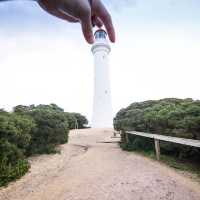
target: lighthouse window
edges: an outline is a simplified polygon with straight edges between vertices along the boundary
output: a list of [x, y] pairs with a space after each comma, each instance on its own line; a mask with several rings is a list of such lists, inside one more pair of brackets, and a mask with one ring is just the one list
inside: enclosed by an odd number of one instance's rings
[[96, 39], [99, 38], [106, 38], [106, 33], [103, 31], [99, 31], [95, 33], [95, 37]]

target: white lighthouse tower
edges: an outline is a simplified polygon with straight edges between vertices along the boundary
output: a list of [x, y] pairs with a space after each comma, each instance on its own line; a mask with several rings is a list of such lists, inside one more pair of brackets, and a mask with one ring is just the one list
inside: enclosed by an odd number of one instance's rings
[[91, 50], [94, 55], [94, 62], [95, 68], [94, 73], [95, 71], [94, 78], [94, 90], [93, 109], [92, 124], [92, 128], [112, 128], [113, 126], [112, 108], [111, 99], [110, 81], [109, 76], [109, 71], [108, 56], [111, 50], [107, 40], [107, 34], [104, 30], [100, 29], [95, 32], [95, 42], [93, 45]]

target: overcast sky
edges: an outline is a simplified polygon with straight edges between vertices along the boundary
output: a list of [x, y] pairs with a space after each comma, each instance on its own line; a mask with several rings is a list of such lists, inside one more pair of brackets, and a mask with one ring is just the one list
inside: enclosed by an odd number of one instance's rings
[[[116, 1], [106, 0], [104, 1], [111, 13], [116, 27], [117, 39], [116, 44], [111, 45], [112, 51], [110, 55], [110, 67], [113, 109], [115, 114], [120, 108], [128, 106], [131, 102], [170, 97], [200, 99], [200, 54], [200, 0], [194, 0], [122, 0]], [[93, 64], [93, 56], [91, 52], [91, 46], [84, 41], [79, 24], [70, 24], [66, 22], [55, 18], [45, 13], [35, 2], [27, 1], [14, 1], [1, 3], [0, 4], [0, 107], [10, 109], [14, 106], [20, 104], [28, 105], [31, 104], [44, 104], [55, 103], [62, 107], [67, 111], [73, 111], [80, 112], [85, 115], [90, 119], [92, 111], [94, 67]]]

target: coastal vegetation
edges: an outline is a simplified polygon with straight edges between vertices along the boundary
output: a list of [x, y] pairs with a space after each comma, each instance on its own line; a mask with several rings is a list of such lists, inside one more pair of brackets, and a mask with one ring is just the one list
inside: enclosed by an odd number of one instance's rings
[[[126, 108], [121, 109], [116, 115], [114, 119], [114, 128], [117, 130], [122, 130], [127, 131], [127, 130], [143, 132], [164, 135], [191, 139], [200, 140], [200, 101], [191, 99], [190, 98], [186, 99], [166, 98], [167, 99], [156, 100], [152, 100], [141, 102], [133, 103]], [[176, 159], [176, 163], [177, 162], [176, 166], [184, 166], [183, 163], [190, 163], [195, 170], [200, 172], [200, 149], [198, 148], [183, 145], [167, 142], [160, 142], [161, 153], [162, 157], [160, 158], [167, 158], [168, 161], [173, 159], [173, 167]], [[124, 150], [135, 151], [139, 151], [149, 155], [154, 151], [154, 143], [153, 139], [146, 138], [139, 136], [129, 135], [129, 143], [124, 139], [120, 145]], [[182, 165], [178, 165], [179, 162]]]
[[32, 105], [28, 106], [20, 105], [14, 107], [12, 112], [8, 112], [3, 109], [0, 109], [0, 186], [6, 185], [7, 183], [20, 177], [24, 175], [28, 170], [30, 166], [27, 158], [32, 155], [47, 153], [53, 153], [57, 152], [56, 147], [57, 145], [67, 143], [68, 141], [68, 134], [70, 129], [74, 129], [75, 127], [84, 128], [88, 122], [86, 118], [82, 115], [78, 113], [72, 113], [66, 112], [55, 104], [51, 104], [49, 105], [37, 105], [39, 106]]

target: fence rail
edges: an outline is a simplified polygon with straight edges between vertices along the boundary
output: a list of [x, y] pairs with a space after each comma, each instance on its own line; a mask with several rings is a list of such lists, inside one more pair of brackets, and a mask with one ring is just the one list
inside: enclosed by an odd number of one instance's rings
[[180, 144], [195, 147], [200, 148], [200, 140], [187, 139], [183, 138], [174, 137], [161, 135], [155, 134], [146, 133], [142, 132], [132, 131], [125, 131], [125, 137], [127, 142], [129, 142], [129, 138], [128, 136], [129, 134], [134, 135], [150, 138], [154, 139], [156, 155], [158, 161], [160, 158], [160, 146], [159, 141], [163, 141], [170, 142], [178, 144]]

